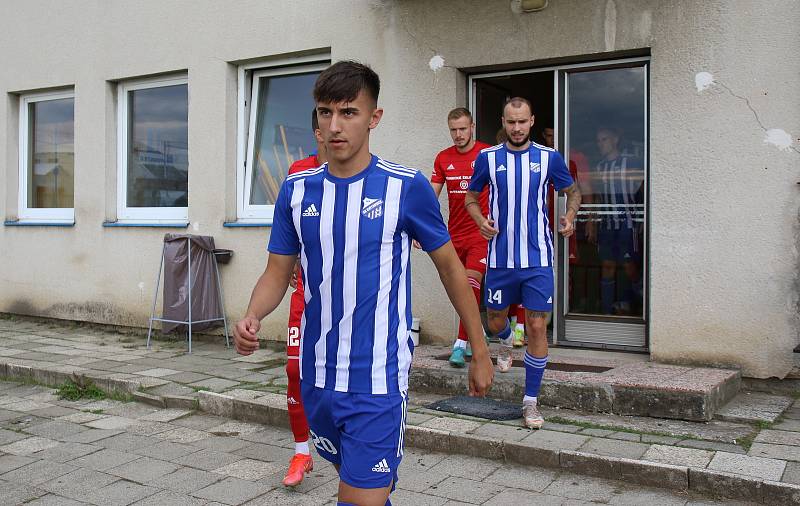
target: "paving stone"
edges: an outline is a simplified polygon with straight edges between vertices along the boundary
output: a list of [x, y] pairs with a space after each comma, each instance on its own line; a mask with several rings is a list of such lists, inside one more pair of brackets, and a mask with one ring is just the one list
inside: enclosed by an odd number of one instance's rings
[[[311, 497], [306, 494], [300, 494], [290, 489], [283, 487], [272, 490], [266, 494], [246, 503], [245, 506], [271, 506], [275, 505], [288, 506], [311, 506], [334, 505], [337, 503], [321, 498]], [[396, 501], [394, 504], [403, 504]]]
[[189, 444], [198, 448], [231, 453], [238, 450], [253, 444], [252, 442], [244, 441], [235, 437], [230, 437], [213, 436], [189, 443]]
[[68, 436], [88, 430], [86, 428], [78, 424], [62, 421], [52, 421], [37, 425], [26, 430], [28, 433], [52, 439], [61, 439]]
[[180, 373], [181, 371], [165, 368], [152, 368], [135, 372], [138, 375], [159, 378]]
[[50, 418], [58, 417], [71, 414], [76, 412], [76, 410], [60, 406], [52, 406], [52, 407], [36, 410], [31, 411], [30, 413], [36, 416]]
[[487, 483], [465, 479], [453, 476], [444, 480], [426, 491], [427, 494], [467, 502], [473, 504], [480, 504], [499, 494], [505, 487], [499, 486], [491, 483]]
[[[794, 462], [787, 462], [786, 468], [783, 475], [781, 481], [793, 484], [797, 484], [800, 485], [800, 463]], [[0, 459], [0, 464], [1, 466], [2, 459]]]
[[64, 464], [42, 460], [38, 460], [27, 465], [16, 469], [0, 476], [0, 479], [15, 483], [21, 483], [35, 486], [54, 478], [58, 477], [73, 471], [77, 468], [74, 465]]
[[88, 429], [89, 430], [64, 438], [64, 441], [68, 442], [87, 443], [93, 443], [119, 435], [124, 431], [120, 430]]
[[714, 454], [713, 452], [705, 450], [684, 448], [671, 446], [659, 445], [653, 444], [642, 457], [643, 460], [681, 466], [697, 468], [705, 468], [711, 460]]
[[446, 458], [448, 456], [443, 453], [424, 452], [414, 448], [406, 447], [400, 469], [401, 472], [427, 472], [434, 466]]
[[417, 492], [423, 492], [432, 486], [436, 485], [450, 476], [447, 473], [434, 470], [416, 471], [409, 471], [405, 466], [404, 461], [400, 467], [399, 472], [402, 477], [398, 482], [397, 487], [406, 490]]
[[98, 429], [111, 430], [123, 430], [132, 425], [138, 423], [135, 419], [116, 416], [109, 416], [107, 417], [98, 419], [86, 423], [85, 426]]
[[165, 461], [147, 457], [142, 457], [112, 468], [105, 470], [106, 473], [137, 483], [145, 484], [162, 476], [173, 472], [178, 469], [178, 466]]
[[79, 500], [84, 499], [89, 492], [118, 480], [116, 477], [103, 473], [87, 469], [78, 469], [70, 473], [51, 480], [40, 485], [39, 487], [51, 493]]
[[210, 390], [216, 392], [220, 392], [238, 385], [240, 384], [239, 382], [221, 378], [211, 378], [200, 381], [189, 384], [190, 387], [199, 388]]
[[174, 429], [156, 434], [155, 437], [165, 440], [178, 443], [192, 443], [211, 437], [210, 433], [185, 427], [179, 427]]
[[428, 420], [429, 420], [435, 417], [429, 414], [421, 413], [414, 412], [409, 410], [406, 416], [406, 421], [407, 425], [419, 425]]
[[581, 476], [569, 473], [560, 476], [544, 489], [543, 493], [557, 496], [594, 502], [608, 502], [613, 496], [615, 491], [619, 486], [610, 481], [588, 476]]
[[282, 470], [282, 466], [272, 463], [251, 459], [243, 459], [213, 470], [212, 473], [229, 476], [245, 480], [255, 481]]
[[171, 460], [174, 463], [199, 469], [208, 471], [222, 467], [242, 459], [243, 457], [229, 453], [203, 449], [203, 450]]
[[800, 446], [800, 433], [789, 431], [764, 429], [758, 434], [753, 442], [786, 445]]
[[800, 432], [800, 420], [796, 419], [788, 419], [788, 418], [772, 426], [773, 429], [785, 431], [791, 431]]
[[470, 420], [461, 419], [452, 417], [437, 417], [420, 424], [423, 426], [439, 430], [460, 434], [467, 433], [480, 427], [483, 423]]
[[31, 500], [46, 494], [46, 492], [29, 485], [9, 482], [0, 480], [0, 498], [2, 498], [4, 504], [21, 504], [26, 503]]
[[126, 506], [141, 499], [151, 496], [160, 491], [153, 487], [146, 486], [124, 480], [119, 480], [104, 487], [95, 489], [86, 494], [86, 500], [95, 504], [114, 506]]
[[609, 435], [614, 433], [616, 431], [606, 429], [590, 428], [580, 430], [579, 434], [588, 436], [605, 437]]
[[768, 480], [779, 481], [785, 469], [786, 462], [774, 459], [770, 459], [722, 452], [717, 452], [709, 464], [708, 469], [730, 473], [744, 475]]
[[105, 418], [109, 415], [99, 414], [90, 413], [88, 412], [79, 411], [68, 415], [60, 416], [57, 419], [62, 421], [80, 424], [97, 420], [103, 418]]
[[175, 429], [175, 427], [167, 423], [155, 422], [145, 422], [139, 421], [139, 423], [130, 426], [125, 429], [125, 432], [129, 434], [147, 436], [151, 436]]
[[287, 462], [294, 454], [293, 449], [286, 448], [277, 446], [258, 443], [252, 443], [240, 449], [233, 452], [236, 455], [246, 458], [271, 462]]
[[626, 488], [615, 493], [609, 501], [609, 504], [637, 506], [646, 505], [671, 506], [684, 506], [686, 503], [686, 496], [674, 494], [663, 490], [643, 488]]
[[172, 421], [172, 424], [200, 430], [204, 430], [221, 425], [227, 421], [227, 419], [209, 414], [194, 414], [189, 416]]
[[165, 460], [171, 460], [195, 453], [199, 450], [193, 446], [166, 441], [139, 449], [133, 451], [140, 455]]
[[77, 501], [64, 497], [52, 494], [47, 494], [24, 504], [27, 506], [84, 506], [89, 504], [81, 501]]
[[624, 441], [639, 442], [641, 441], [641, 436], [640, 434], [625, 432], [615, 432], [607, 436], [610, 439], [615, 439]]
[[111, 449], [104, 449], [93, 453], [73, 460], [69, 462], [70, 464], [98, 471], [104, 471], [140, 458], [141, 456]]
[[202, 506], [207, 504], [204, 500], [186, 496], [185, 494], [180, 494], [167, 490], [165, 490], [136, 502], [133, 506]]
[[640, 443], [608, 439], [595, 437], [591, 439], [579, 448], [579, 451], [593, 454], [634, 459], [640, 458], [648, 450], [649, 445]]
[[558, 451], [562, 449], [576, 450], [588, 441], [589, 437], [581, 435], [545, 430], [538, 430], [525, 437], [520, 443], [524, 445], [545, 449]]
[[743, 448], [735, 444], [722, 443], [713, 441], [707, 441], [691, 439], [685, 439], [677, 443], [678, 446], [701, 449], [731, 453], [745, 454], [746, 452]]
[[390, 499], [393, 504], [403, 505], [406, 504], [412, 504], [416, 506], [438, 506], [448, 504], [449, 500], [447, 498], [430, 495], [402, 489], [399, 489], [391, 494]]
[[796, 462], [800, 462], [800, 447], [794, 446], [772, 444], [760, 443], [757, 442], [752, 444], [748, 455], [752, 456], [779, 459]]
[[226, 477], [225, 476], [196, 469], [188, 468], [180, 468], [169, 474], [164, 474], [152, 480], [150, 484], [156, 487], [165, 489], [182, 494], [188, 494], [222, 480]]
[[7, 455], [0, 455], [0, 474], [6, 473], [13, 470], [27, 465], [37, 460], [37, 459], [29, 456]]
[[457, 455], [449, 455], [430, 469], [433, 471], [443, 473], [451, 476], [482, 480], [499, 468], [501, 464], [498, 462], [472, 457]]
[[221, 481], [194, 492], [190, 495], [197, 497], [230, 505], [239, 504], [254, 498], [269, 491], [271, 487], [262, 483], [255, 482], [229, 477]]
[[752, 422], [762, 421], [767, 422], [774, 422], [780, 415], [784, 411], [792, 404], [792, 399], [788, 397], [756, 392], [751, 393], [747, 392], [738, 395], [726, 405], [717, 410], [715, 416], [720, 419], [733, 421]]
[[19, 440], [4, 446], [0, 446], [0, 451], [10, 454], [17, 455], [30, 455], [39, 451], [58, 446], [60, 443], [51, 439], [33, 436], [26, 439]]
[[171, 381], [186, 384], [204, 380], [210, 378], [211, 376], [204, 374], [193, 372], [180, 372], [164, 376], [162, 378]]
[[148, 415], [138, 418], [142, 420], [158, 422], [169, 422], [188, 415], [192, 412], [188, 410], [168, 409], [162, 409]]
[[677, 444], [680, 440], [679, 438], [657, 435], [645, 434], [641, 434], [641, 442], [646, 443], [651, 443], [663, 445], [673, 445]]
[[98, 441], [97, 444], [104, 447], [121, 451], [132, 451], [139, 450], [144, 448], [161, 442], [162, 441], [153, 437], [131, 434], [122, 432], [123, 433]]
[[217, 435], [223, 435], [232, 436], [258, 433], [264, 430], [262, 426], [250, 423], [237, 421], [229, 421], [218, 426], [214, 427], [208, 429], [208, 432]]
[[519, 466], [504, 466], [499, 468], [484, 480], [486, 483], [494, 483], [498, 485], [531, 491], [540, 492], [553, 482], [558, 475], [557, 471], [548, 469], [531, 467], [530, 468]]
[[[531, 493], [527, 491], [514, 489], [505, 489], [499, 494], [483, 504], [486, 506], [516, 506], [530, 503], [534, 500], [537, 506], [562, 506], [564, 503], [564, 498], [552, 496], [544, 496], [537, 494], [535, 499], [531, 498]], [[451, 506], [451, 503], [446, 503], [447, 506]]]
[[8, 444], [29, 437], [28, 435], [13, 431], [4, 429], [0, 429], [0, 445]]
[[514, 427], [506, 425], [493, 423], [486, 423], [471, 432], [472, 434], [478, 436], [484, 436], [505, 441], [520, 441], [529, 435], [530, 431], [523, 427]]
[[57, 446], [36, 453], [35, 456], [40, 459], [63, 463], [95, 452], [103, 448], [95, 445], [79, 443], [70, 443], [63, 443]]

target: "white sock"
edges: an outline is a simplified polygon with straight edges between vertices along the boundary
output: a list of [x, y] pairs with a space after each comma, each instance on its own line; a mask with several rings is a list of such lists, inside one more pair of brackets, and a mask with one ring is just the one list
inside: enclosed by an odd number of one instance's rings
[[456, 340], [453, 346], [453, 349], [459, 348], [466, 349], [467, 343], [467, 341], [459, 339], [456, 339]]
[[305, 442], [296, 442], [295, 445], [295, 453], [305, 454], [306, 455], [310, 455], [310, 451], [308, 441], [303, 441]]
[[529, 403], [533, 402], [531, 403], [537, 404], [537, 397], [534, 397], [525, 395], [523, 399], [523, 404]]

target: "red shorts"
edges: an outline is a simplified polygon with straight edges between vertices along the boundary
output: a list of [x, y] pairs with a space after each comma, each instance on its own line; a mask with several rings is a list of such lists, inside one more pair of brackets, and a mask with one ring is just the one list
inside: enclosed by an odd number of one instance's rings
[[297, 283], [297, 287], [291, 296], [290, 305], [290, 310], [288, 326], [287, 345], [287, 357], [299, 357], [300, 349], [300, 330], [302, 317], [305, 305], [304, 300], [304, 288], [302, 283], [302, 279], [298, 271]]
[[453, 242], [457, 254], [461, 262], [467, 270], [473, 270], [485, 274], [486, 270], [487, 242], [482, 240], [472, 240], [461, 242]]

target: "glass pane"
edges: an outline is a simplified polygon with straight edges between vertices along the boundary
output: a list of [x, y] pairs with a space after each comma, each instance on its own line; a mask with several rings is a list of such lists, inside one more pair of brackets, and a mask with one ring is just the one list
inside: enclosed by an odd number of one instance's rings
[[569, 262], [569, 313], [643, 317], [643, 286], [645, 202], [645, 67], [582, 72], [568, 74], [568, 107], [567, 130], [570, 169], [577, 177], [583, 196], [583, 204], [578, 216], [576, 235], [568, 244]]
[[129, 125], [127, 193], [127, 207], [188, 207], [188, 86], [179, 85], [129, 91], [128, 100]]
[[30, 103], [28, 110], [29, 117], [28, 173], [27, 204], [29, 208], [72, 208], [74, 204], [74, 98], [51, 100]]
[[311, 125], [311, 112], [314, 107], [312, 93], [313, 87], [319, 73], [315, 73], [260, 78], [256, 127], [254, 142], [254, 160], [251, 178], [251, 194], [248, 201], [252, 205], [273, 205], [280, 187], [288, 172], [289, 166], [295, 161], [306, 157], [316, 151], [316, 142]]

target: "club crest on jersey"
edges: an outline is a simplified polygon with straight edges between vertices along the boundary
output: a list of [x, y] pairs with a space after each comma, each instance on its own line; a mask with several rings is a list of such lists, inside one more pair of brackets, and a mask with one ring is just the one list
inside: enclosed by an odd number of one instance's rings
[[466, 180], [461, 180], [459, 184], [459, 185], [462, 190], [466, 190], [469, 186], [469, 182]]
[[373, 199], [365, 197], [363, 200], [362, 215], [368, 218], [373, 219], [377, 218], [382, 216], [382, 209], [383, 203], [382, 199]]
[[530, 170], [533, 172], [538, 173], [542, 170], [541, 169], [540, 163], [534, 162], [530, 162]]

